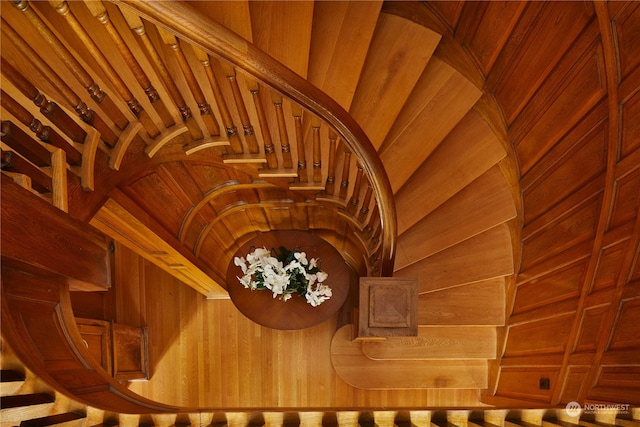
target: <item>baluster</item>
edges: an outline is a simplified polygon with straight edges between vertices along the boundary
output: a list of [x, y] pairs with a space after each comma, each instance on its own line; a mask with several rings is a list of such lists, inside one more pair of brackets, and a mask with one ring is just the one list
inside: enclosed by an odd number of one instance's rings
[[351, 164], [351, 158], [352, 154], [350, 150], [345, 147], [344, 156], [343, 167], [341, 179], [340, 190], [339, 195], [340, 199], [346, 199], [348, 191], [349, 185], [349, 180]]
[[42, 145], [37, 142], [21, 129], [9, 121], [2, 121], [0, 133], [0, 138], [8, 147], [21, 154], [28, 161], [39, 167], [47, 167], [51, 166], [51, 153]]
[[259, 89], [252, 89], [251, 92], [253, 97], [257, 115], [263, 138], [264, 151], [267, 161], [267, 167], [270, 169], [277, 169], [278, 165], [278, 162], [271, 136], [265, 112], [262, 103]]
[[0, 157], [1, 155], [0, 166], [3, 171], [16, 173], [28, 176], [31, 181], [32, 188], [40, 193], [51, 193], [53, 188], [51, 179], [52, 178], [39, 168], [30, 163], [14, 152], [8, 151], [0, 150]]
[[282, 106], [283, 99], [281, 95], [271, 90], [273, 104], [275, 108], [278, 125], [283, 162], [283, 167], [287, 169], [292, 169], [293, 165], [289, 140], [284, 114]]
[[55, 73], [47, 63], [40, 58], [37, 54], [8, 24], [3, 18], [0, 27], [2, 34], [12, 42], [20, 51], [24, 53], [24, 57], [32, 64], [34, 68], [39, 70], [44, 78], [52, 85], [58, 89], [67, 103], [69, 107], [75, 110], [83, 121], [89, 124], [99, 132], [102, 139], [109, 147], [115, 146], [118, 137], [111, 128], [100, 116], [88, 107], [66, 83], [66, 82]]
[[337, 135], [334, 131], [330, 129], [329, 132], [329, 149], [328, 170], [326, 182], [325, 187], [325, 193], [333, 195], [335, 190], [335, 163], [336, 145]]
[[141, 18], [130, 10], [122, 7], [121, 11], [127, 23], [131, 29], [139, 38], [146, 54], [153, 65], [160, 78], [167, 89], [169, 94], [179, 110], [181, 117], [186, 126], [193, 140], [199, 140], [204, 137], [200, 128], [193, 116], [191, 110], [185, 101], [180, 91], [177, 87], [172, 76], [171, 76], [158, 52], [148, 36], [143, 22]]
[[25, 0], [18, 0], [14, 4], [30, 21], [69, 69], [84, 88], [85, 87], [93, 100], [98, 103], [119, 129], [125, 129], [129, 122], [125, 116], [118, 108], [113, 101], [93, 80], [89, 74], [46, 25], [33, 10], [29, 7], [29, 3]]
[[42, 94], [8, 62], [4, 58], [0, 58], [0, 69], [5, 76], [14, 84], [19, 91], [29, 99], [33, 101], [35, 105], [39, 107], [42, 114], [43, 114], [74, 142], [83, 144], [86, 137], [86, 132], [75, 122], [54, 102], [50, 101]]
[[253, 126], [251, 125], [247, 110], [235, 75], [229, 73], [227, 76], [234, 98], [238, 111], [242, 125], [249, 152], [252, 154], [257, 154], [260, 150], [255, 134]]
[[359, 202], [359, 198], [361, 189], [361, 185], [363, 174], [363, 170], [362, 168], [358, 163], [357, 168], [356, 179], [351, 197], [347, 206], [347, 212], [354, 216], [357, 209]]
[[300, 182], [308, 182], [306, 158], [302, 122], [302, 108], [296, 104], [292, 104], [292, 111], [294, 119], [297, 148], [298, 162], [298, 178]]
[[[106, 9], [100, 0], [84, 1], [91, 13], [99, 22], [103, 24], [108, 34], [123, 58], [125, 62], [132, 72], [135, 78], [146, 94], [153, 108], [157, 112], [165, 127], [170, 127], [176, 124], [166, 106], [161, 99], [157, 91], [153, 86], [142, 68], [120, 34], [112, 23]], [[62, 5], [65, 2], [58, 0], [50, 2]], [[57, 7], [68, 7], [66, 5]]]
[[22, 123], [30, 129], [42, 141], [55, 146], [63, 150], [67, 155], [69, 163], [75, 165], [80, 165], [82, 161], [82, 155], [55, 131], [48, 126], [45, 126], [20, 104], [0, 89], [0, 103], [7, 111], [18, 119]]
[[[66, 21], [79, 39], [85, 46], [102, 71], [103, 71], [117, 92], [140, 122], [150, 137], [154, 138], [160, 134], [159, 130], [137, 99], [133, 95], [126, 84], [117, 73], [109, 61], [102, 53], [93, 40], [85, 30], [75, 16], [70, 10], [66, 1], [60, 0], [50, 0], [50, 4], [54, 7], [57, 12], [64, 17]], [[75, 62], [77, 61], [72, 57]]]
[[239, 137], [237, 129], [234, 123], [223, 95], [211, 65], [211, 61], [207, 53], [195, 47], [194, 48], [194, 52], [204, 68], [217, 104], [226, 131], [226, 135], [229, 140], [231, 148], [235, 154], [241, 154], [243, 151], [242, 143]]
[[164, 43], [169, 46], [173, 53], [192, 94], [198, 106], [203, 121], [208, 131], [211, 136], [219, 136], [220, 132], [218, 124], [212, 111], [210, 105], [206, 100], [205, 96], [200, 87], [198, 81], [189, 65], [188, 61], [181, 47], [178, 39], [172, 34], [158, 27], [159, 32]]
[[313, 138], [313, 182], [321, 182], [322, 178], [322, 165], [321, 156], [320, 133], [320, 121], [317, 117], [312, 117], [311, 122]]
[[358, 219], [362, 224], [366, 219], [369, 209], [373, 192], [373, 189], [369, 183], [367, 187], [361, 208], [359, 212]]
[[369, 221], [363, 230], [363, 233], [365, 238], [370, 237], [373, 233], [373, 232], [379, 221], [378, 214], [378, 208], [377, 204], [378, 203], [374, 204], [372, 212], [370, 216]]

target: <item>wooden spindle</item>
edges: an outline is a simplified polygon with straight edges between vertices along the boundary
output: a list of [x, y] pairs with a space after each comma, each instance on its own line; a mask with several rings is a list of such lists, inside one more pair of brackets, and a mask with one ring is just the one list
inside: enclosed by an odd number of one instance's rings
[[251, 90], [257, 115], [263, 138], [263, 145], [265, 154], [267, 161], [267, 167], [270, 169], [277, 169], [278, 165], [278, 162], [267, 121], [261, 98], [259, 88]]
[[370, 184], [367, 187], [363, 201], [359, 212], [358, 219], [362, 224], [366, 219], [369, 212], [369, 207], [371, 202], [373, 191], [373, 189]]
[[340, 199], [346, 199], [348, 191], [349, 185], [349, 181], [351, 164], [351, 160], [352, 154], [350, 150], [345, 147], [342, 173], [340, 187], [339, 195]]
[[86, 48], [122, 99], [124, 99], [131, 112], [136, 116], [150, 137], [154, 138], [160, 134], [160, 132], [153, 121], [136, 98], [133, 95], [127, 85], [118, 74], [109, 61], [104, 55], [69, 8], [67, 2], [62, 0], [49, 0], [50, 3], [60, 15], [62, 15], [80, 41], [84, 44]]
[[49, 127], [44, 125], [20, 104], [0, 89], [0, 104], [4, 108], [32, 131], [42, 141], [50, 144], [64, 150], [68, 157], [69, 164], [80, 165], [82, 161], [82, 155], [54, 130]]
[[320, 120], [316, 117], [312, 117], [311, 121], [313, 141], [313, 182], [322, 182], [322, 163], [321, 156], [320, 133]]
[[251, 123], [237, 80], [236, 76], [230, 74], [226, 76], [229, 82], [240, 118], [243, 128], [245, 138], [249, 153], [256, 154], [260, 152], [259, 146], [255, 134], [254, 129]]
[[32, 9], [26, 0], [17, 0], [14, 4], [27, 18], [43, 37], [53, 50], [64, 63], [74, 76], [87, 90], [92, 99], [99, 104], [105, 113], [111, 118], [118, 128], [123, 129], [129, 124], [128, 120], [111, 99], [93, 80], [89, 74], [74, 56], [55, 35]]
[[378, 208], [377, 204], [374, 204], [369, 220], [367, 224], [363, 230], [364, 237], [369, 238], [367, 237], [371, 237], [374, 231], [377, 226], [377, 223], [379, 223]]
[[28, 161], [39, 167], [47, 167], [51, 166], [51, 153], [43, 146], [32, 138], [19, 127], [15, 126], [11, 121], [2, 121], [0, 131], [0, 140], [13, 150], [21, 154]]
[[18, 90], [35, 104], [45, 116], [73, 141], [79, 143], [84, 143], [87, 133], [54, 102], [50, 101], [42, 94], [38, 90], [35, 86], [25, 78], [7, 61], [3, 58], [0, 58], [0, 69], [5, 76], [15, 85]]
[[196, 56], [203, 66], [209, 82], [225, 128], [227, 138], [228, 138], [233, 153], [238, 154], [243, 153], [242, 143], [239, 137], [237, 127], [234, 123], [225, 100], [221, 89], [211, 64], [211, 60], [207, 53], [195, 47], [193, 47]]
[[359, 199], [361, 190], [361, 186], [363, 174], [363, 169], [359, 164], [357, 167], [356, 179], [354, 185], [353, 191], [351, 197], [347, 206], [347, 211], [352, 215], [354, 215], [357, 209], [359, 203]]
[[[166, 106], [162, 101], [158, 92], [153, 86], [137, 60], [111, 21], [107, 11], [101, 0], [84, 1], [90, 12], [98, 21], [104, 25], [107, 33], [118, 50], [137, 81], [147, 96], [153, 108], [157, 112], [165, 127], [172, 127], [175, 123]], [[65, 3], [61, 1], [55, 1], [51, 3]]]
[[298, 178], [300, 182], [308, 182], [308, 176], [303, 132], [302, 119], [302, 108], [296, 104], [292, 104], [292, 111], [294, 119], [296, 139], [298, 160]]
[[164, 43], [170, 47], [194, 98], [197, 104], [203, 121], [208, 131], [211, 136], [220, 136], [220, 131], [219, 126], [213, 113], [210, 104], [208, 103], [195, 75], [194, 74], [182, 49], [179, 41], [174, 35], [158, 27], [159, 32]]
[[23, 158], [16, 153], [11, 151], [0, 150], [0, 164], [3, 171], [16, 173], [26, 175], [31, 179], [32, 187], [35, 190], [40, 193], [51, 193], [53, 188], [51, 178], [46, 173]]
[[335, 190], [335, 171], [336, 167], [335, 163], [337, 134], [333, 130], [329, 130], [329, 154], [327, 171], [327, 175], [325, 187], [325, 193], [333, 195]]
[[280, 140], [283, 162], [283, 167], [289, 169], [293, 167], [289, 138], [282, 106], [283, 98], [280, 94], [271, 91], [273, 104], [275, 108], [278, 125]]
[[126, 7], [120, 9], [122, 14], [130, 28], [138, 37], [146, 54], [166, 88], [170, 96], [180, 112], [181, 117], [187, 128], [192, 139], [199, 140], [204, 137], [202, 131], [193, 116], [191, 110], [171, 76], [157, 50], [148, 35], [145, 28], [144, 23], [138, 15]]
[[107, 123], [97, 113], [90, 109], [68, 85], [65, 81], [56, 74], [47, 63], [40, 58], [33, 50], [4, 19], [1, 19], [0, 29], [3, 35], [23, 53], [25, 58], [29, 61], [34, 68], [40, 71], [43, 77], [52, 85], [57, 88], [70, 108], [74, 109], [82, 120], [96, 129], [105, 143], [110, 147], [115, 146], [118, 137]]

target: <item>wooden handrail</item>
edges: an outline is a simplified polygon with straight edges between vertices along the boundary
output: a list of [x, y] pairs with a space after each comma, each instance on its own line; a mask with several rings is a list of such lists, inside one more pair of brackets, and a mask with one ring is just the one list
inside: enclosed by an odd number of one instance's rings
[[157, 25], [163, 27], [211, 55], [221, 57], [302, 106], [331, 126], [350, 150], [357, 158], [370, 179], [380, 217], [381, 233], [380, 276], [392, 276], [395, 255], [397, 234], [397, 220], [392, 189], [380, 157], [364, 132], [354, 119], [333, 99], [300, 76], [227, 28], [203, 16], [185, 4], [174, 2], [141, 2], [133, 0], [113, 0], [117, 4], [135, 11]]

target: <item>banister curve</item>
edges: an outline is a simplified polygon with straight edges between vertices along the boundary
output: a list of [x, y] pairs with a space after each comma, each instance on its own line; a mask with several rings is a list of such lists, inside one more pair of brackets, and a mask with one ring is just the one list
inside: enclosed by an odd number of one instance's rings
[[299, 104], [332, 126], [349, 148], [357, 157], [370, 180], [378, 206], [381, 225], [381, 251], [380, 276], [392, 276], [395, 256], [397, 235], [397, 217], [392, 189], [384, 166], [376, 150], [362, 129], [346, 110], [325, 93], [294, 72], [227, 28], [207, 18], [183, 3], [159, 1], [111, 0], [112, 2], [134, 10], [155, 24], [163, 27], [210, 54], [220, 57], [243, 70]]

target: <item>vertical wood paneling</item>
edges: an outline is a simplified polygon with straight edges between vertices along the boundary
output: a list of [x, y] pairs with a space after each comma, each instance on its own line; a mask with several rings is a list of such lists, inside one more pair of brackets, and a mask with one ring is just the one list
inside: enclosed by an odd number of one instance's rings
[[616, 33], [619, 50], [619, 56], [621, 72], [621, 76], [623, 79], [630, 74], [631, 71], [637, 68], [640, 63], [640, 59], [637, 54], [637, 47], [640, 43], [640, 6], [635, 2], [628, 2], [617, 11], [613, 12], [612, 17]]

